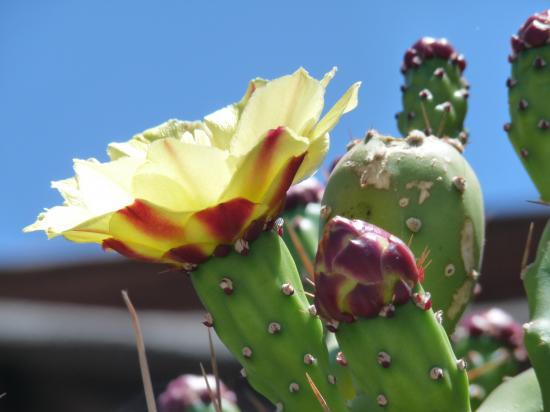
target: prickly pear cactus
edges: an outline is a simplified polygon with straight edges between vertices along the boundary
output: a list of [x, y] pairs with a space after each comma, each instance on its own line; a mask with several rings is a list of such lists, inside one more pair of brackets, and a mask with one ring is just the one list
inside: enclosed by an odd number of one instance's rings
[[470, 411], [468, 395], [468, 381], [464, 361], [456, 359], [445, 331], [439, 322], [441, 317], [432, 311], [429, 293], [423, 291], [420, 285], [423, 275], [423, 269], [418, 267], [413, 254], [401, 240], [377, 227], [359, 220], [352, 220], [337, 216], [329, 221], [325, 226], [315, 264], [316, 284], [315, 303], [321, 316], [326, 320], [329, 329], [335, 332], [340, 348], [344, 352], [350, 368], [365, 396], [378, 405], [378, 409], [392, 412], [415, 411], [438, 411], [461, 412]]
[[[304, 181], [292, 186], [287, 193], [286, 201], [284, 211], [282, 216], [285, 222], [289, 225], [296, 236], [298, 245], [302, 248], [309, 261], [313, 262], [317, 249], [320, 209], [320, 202], [324, 188], [316, 178], [309, 178]], [[284, 230], [283, 238], [288, 248], [291, 253], [300, 274], [303, 278], [309, 275], [303, 264], [300, 254], [289, 230]]]
[[550, 106], [548, 102], [548, 91], [550, 86], [550, 10], [531, 15], [512, 39], [512, 53], [509, 58], [512, 65], [512, 75], [507, 81], [511, 122], [503, 125], [515, 150], [538, 190], [543, 201], [550, 202], [550, 145], [548, 141], [550, 134]]
[[462, 319], [453, 336], [453, 345], [456, 355], [465, 359], [470, 369], [470, 396], [473, 410], [477, 408], [480, 404], [495, 388], [501, 384], [505, 377], [514, 376], [524, 367], [527, 359], [527, 354], [523, 345], [523, 331], [521, 325], [515, 321], [509, 314], [498, 308], [491, 309], [471, 314]]
[[463, 125], [467, 109], [468, 90], [469, 86], [462, 76], [466, 63], [464, 57], [456, 52], [451, 44], [445, 39], [434, 39], [427, 36], [419, 40], [410, 48], [406, 51], [401, 70], [405, 78], [405, 84], [401, 87], [402, 93], [403, 111], [396, 115], [400, 132], [405, 136], [413, 130], [421, 130], [428, 134], [432, 134], [441, 137], [447, 137], [458, 138], [464, 145], [468, 137]]
[[[211, 401], [211, 396], [204, 377], [198, 375], [184, 374], [170, 381], [163, 393], [160, 394], [158, 398], [159, 412], [216, 412], [216, 408]], [[240, 412], [235, 393], [230, 390], [220, 381], [220, 386], [221, 408], [222, 412]], [[207, 375], [208, 385], [216, 397], [216, 387], [217, 381], [214, 375]]]
[[287, 412], [322, 411], [321, 406], [306, 379], [307, 372], [333, 412], [345, 410], [344, 403], [336, 386], [336, 379], [329, 372], [328, 352], [324, 340], [322, 324], [305, 296], [301, 281], [291, 256], [282, 239], [272, 230], [263, 233], [252, 243], [246, 257], [234, 251], [224, 258], [214, 257], [199, 266], [191, 275], [193, 286], [209, 313], [205, 319], [205, 326], [214, 327], [219, 337], [243, 366], [242, 373], [256, 390], [268, 398], [279, 409]]
[[541, 393], [534, 370], [529, 368], [528, 370], [505, 381], [491, 393], [476, 412], [544, 412]]
[[427, 248], [430, 252], [431, 263], [426, 269], [423, 287], [431, 293], [434, 309], [443, 310], [444, 328], [451, 333], [471, 297], [479, 274], [484, 238], [484, 215], [482, 195], [477, 178], [467, 162], [454, 147], [433, 136], [427, 137], [420, 132], [413, 132], [405, 139], [394, 139], [370, 131], [363, 142], [356, 145], [342, 158], [331, 175], [324, 193], [321, 212], [322, 224], [332, 217], [338, 215], [368, 221], [411, 243], [411, 250], [420, 257]]
[[527, 296], [529, 305], [530, 321], [524, 325], [525, 336], [524, 341], [530, 361], [536, 373], [542, 396], [545, 411], [550, 411], [550, 220], [546, 226], [539, 243], [536, 259], [532, 264], [527, 267], [523, 274], [523, 281]]

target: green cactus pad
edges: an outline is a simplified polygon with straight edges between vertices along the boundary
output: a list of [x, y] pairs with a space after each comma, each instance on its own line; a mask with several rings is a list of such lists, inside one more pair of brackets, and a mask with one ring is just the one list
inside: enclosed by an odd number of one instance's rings
[[205, 323], [213, 325], [219, 337], [243, 366], [244, 373], [253, 387], [285, 412], [323, 411], [306, 378], [307, 372], [311, 377], [333, 412], [345, 411], [344, 403], [329, 371], [328, 353], [324, 341], [323, 328], [319, 319], [311, 314], [296, 267], [282, 239], [275, 232], [264, 232], [252, 245], [246, 257], [234, 252], [223, 258], [212, 258], [198, 267], [191, 276], [194, 287], [211, 316]]
[[543, 412], [543, 407], [540, 389], [538, 385], [536, 376], [533, 369], [530, 369], [506, 381], [494, 390], [482, 404], [476, 412]]
[[402, 94], [403, 111], [397, 114], [398, 127], [401, 133], [405, 136], [413, 130], [421, 130], [428, 134], [444, 137], [458, 138], [462, 143], [466, 143], [467, 135], [463, 125], [467, 109], [468, 86], [462, 75], [465, 65], [465, 59], [456, 53], [451, 45], [444, 39], [421, 38], [405, 54], [402, 70], [405, 78], [405, 84], [401, 87]]
[[529, 304], [530, 321], [524, 325], [524, 342], [529, 358], [537, 376], [546, 410], [550, 410], [550, 220], [546, 226], [539, 243], [536, 260], [529, 266], [523, 274], [523, 280]]
[[444, 328], [451, 333], [470, 299], [479, 273], [484, 239], [484, 216], [482, 195], [476, 176], [467, 162], [453, 146], [435, 137], [425, 137], [421, 132], [414, 132], [405, 139], [396, 139], [379, 135], [371, 130], [363, 142], [354, 146], [340, 161], [330, 176], [324, 195], [321, 208], [322, 224], [337, 215], [364, 220], [376, 225], [406, 241], [412, 237], [411, 248], [417, 257], [421, 256], [425, 248], [429, 249], [431, 263], [425, 270], [424, 288], [432, 294], [434, 310], [444, 310]]
[[[412, 301], [397, 307], [392, 317], [360, 318], [352, 323], [340, 323], [336, 332], [337, 339], [349, 362], [352, 371], [367, 399], [379, 406], [375, 410], [393, 412], [442, 412], [469, 412], [468, 380], [464, 363], [456, 359], [445, 331], [430, 308], [421, 307]], [[422, 288], [418, 285], [414, 292], [422, 294]]]
[[512, 75], [507, 83], [509, 91], [509, 109], [512, 123], [507, 123], [504, 127], [515, 150], [528, 173], [538, 190], [543, 201], [550, 203], [550, 107], [548, 103], [550, 92], [550, 45], [521, 51], [512, 61]]

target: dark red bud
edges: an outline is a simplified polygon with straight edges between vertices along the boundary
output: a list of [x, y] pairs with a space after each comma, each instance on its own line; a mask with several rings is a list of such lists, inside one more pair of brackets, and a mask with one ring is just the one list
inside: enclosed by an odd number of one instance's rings
[[338, 216], [331, 219], [326, 225], [320, 242], [315, 265], [316, 287], [315, 303], [319, 313], [322, 317], [342, 322], [351, 322], [357, 317], [371, 317], [378, 316], [384, 307], [394, 304], [405, 304], [411, 296], [411, 290], [422, 278], [422, 272], [418, 268], [412, 252], [401, 240], [379, 228], [363, 221], [349, 219]]
[[445, 60], [449, 60], [452, 59], [459, 67], [460, 71], [464, 70], [466, 66], [463, 56], [458, 56], [453, 47], [446, 39], [436, 39], [428, 37], [424, 37], [415, 42], [412, 47], [405, 52], [402, 68], [403, 73], [409, 69], [418, 67], [426, 60], [437, 58]]
[[541, 47], [549, 43], [550, 39], [550, 10], [546, 10], [540, 13], [536, 13], [528, 18], [521, 27], [516, 35], [512, 36], [511, 41], [512, 49], [516, 55], [517, 54], [528, 48], [534, 48]]

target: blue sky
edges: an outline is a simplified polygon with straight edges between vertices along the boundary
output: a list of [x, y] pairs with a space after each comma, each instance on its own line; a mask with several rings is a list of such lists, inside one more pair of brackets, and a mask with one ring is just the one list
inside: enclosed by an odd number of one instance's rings
[[488, 210], [495, 213], [521, 210], [528, 207], [525, 200], [539, 197], [512, 149], [501, 126], [508, 119], [505, 81], [511, 71], [506, 59], [509, 49], [509, 37], [531, 13], [548, 8], [548, 1], [369, 1], [219, 1], [189, 0], [139, 1], [1, 0], [0, 9], [0, 116], [3, 133], [0, 148], [4, 191], [0, 221], [0, 262], [37, 261], [55, 258], [72, 259], [97, 253], [97, 247], [74, 246], [61, 239], [47, 242], [43, 234], [21, 234], [21, 228], [32, 222], [43, 207], [54, 206], [61, 198], [49, 187], [50, 181], [72, 176], [72, 157], [106, 159], [105, 149], [108, 142], [126, 140], [137, 132], [170, 118], [197, 119], [240, 98], [249, 79], [257, 76], [271, 78], [290, 73], [302, 65], [318, 78], [336, 64], [340, 69], [327, 94], [329, 105], [354, 81], [363, 81], [358, 109], [347, 115], [333, 133], [329, 160], [344, 150], [350, 135], [360, 136], [371, 126], [387, 134], [398, 134], [393, 114], [400, 109], [401, 59], [406, 48], [423, 35], [448, 38], [469, 60], [465, 74], [472, 85], [467, 125], [472, 137], [466, 155], [482, 183]]

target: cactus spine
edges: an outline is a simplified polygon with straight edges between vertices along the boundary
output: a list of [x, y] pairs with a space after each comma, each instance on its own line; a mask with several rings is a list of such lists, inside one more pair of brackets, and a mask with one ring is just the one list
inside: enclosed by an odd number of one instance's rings
[[[296, 236], [298, 242], [309, 261], [313, 263], [317, 249], [319, 230], [320, 202], [323, 192], [323, 188], [319, 181], [312, 177], [291, 187], [287, 193], [286, 201], [284, 211], [282, 217]], [[299, 252], [288, 230], [283, 231], [283, 238], [289, 250], [301, 276], [304, 278], [311, 275], [304, 266]], [[304, 284], [305, 289], [309, 289], [309, 285]]]
[[424, 292], [419, 283], [422, 279], [422, 268], [418, 268], [412, 253], [402, 241], [382, 230], [365, 222], [338, 217], [330, 220], [325, 227], [316, 260], [316, 304], [320, 315], [326, 319], [336, 335], [338, 342], [348, 361], [352, 372], [366, 397], [378, 405], [377, 409], [395, 412], [410, 411], [469, 411], [468, 382], [464, 362], [456, 359], [447, 336], [432, 309], [429, 294]]
[[413, 130], [422, 130], [427, 134], [431, 134], [441, 137], [447, 137], [458, 138], [464, 145], [468, 137], [463, 125], [467, 109], [468, 85], [462, 74], [466, 66], [466, 62], [463, 56], [456, 53], [452, 45], [445, 39], [434, 39], [427, 36], [419, 40], [410, 48], [406, 52], [401, 70], [405, 78], [405, 84], [401, 87], [402, 93], [403, 111], [397, 114], [398, 127], [403, 136], [407, 135]]
[[344, 411], [344, 405], [333, 378], [328, 371], [328, 353], [324, 342], [323, 329], [320, 320], [312, 314], [294, 263], [281, 238], [274, 231], [263, 232], [252, 245], [246, 257], [234, 252], [223, 258], [212, 258], [198, 267], [191, 276], [196, 291], [210, 314], [205, 323], [214, 327], [219, 337], [240, 362], [251, 385], [277, 406], [279, 410], [300, 412], [322, 410], [320, 405], [306, 379], [308, 373], [324, 397], [332, 411]]
[[548, 90], [550, 86], [550, 47], [548, 43], [550, 39], [550, 10], [530, 16], [516, 35], [512, 37], [512, 47], [513, 51], [509, 58], [512, 65], [512, 75], [507, 81], [511, 122], [503, 125], [515, 150], [538, 190], [543, 201], [550, 202], [550, 145], [548, 141], [550, 134], [550, 107], [548, 103]]
[[428, 248], [430, 252], [431, 265], [426, 268], [424, 288], [432, 294], [434, 310], [444, 310], [444, 328], [451, 333], [471, 297], [480, 269], [484, 235], [484, 216], [482, 195], [476, 176], [466, 161], [454, 147], [432, 136], [428, 137], [419, 132], [413, 132], [405, 139], [396, 139], [379, 135], [375, 132], [369, 131], [364, 141], [354, 146], [340, 161], [329, 178], [322, 202], [321, 214], [325, 221], [336, 215], [365, 220], [384, 229], [400, 238], [408, 240], [412, 237], [411, 248], [418, 257]]
[[550, 410], [550, 286], [550, 220], [546, 226], [539, 243], [536, 259], [523, 273], [523, 281], [528, 300], [530, 316], [530, 321], [524, 325], [524, 341], [529, 357], [537, 376], [541, 391], [545, 410]]

